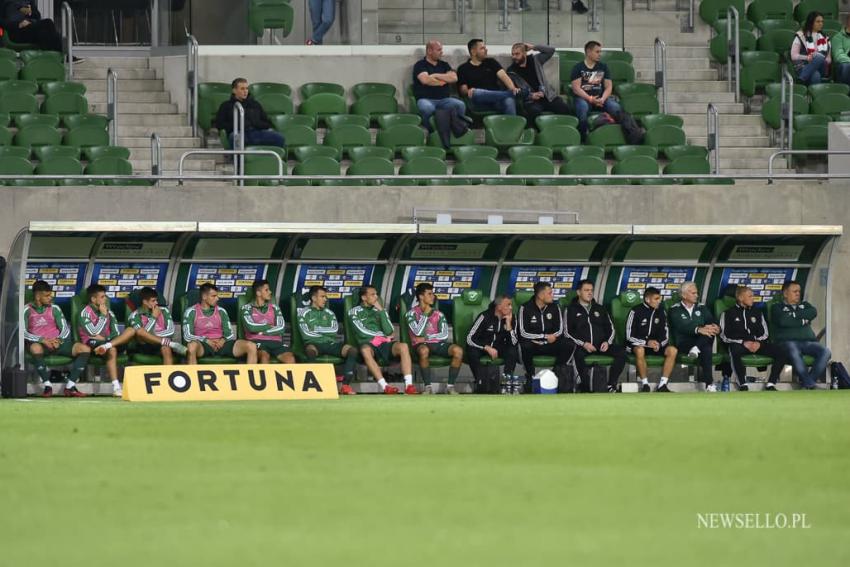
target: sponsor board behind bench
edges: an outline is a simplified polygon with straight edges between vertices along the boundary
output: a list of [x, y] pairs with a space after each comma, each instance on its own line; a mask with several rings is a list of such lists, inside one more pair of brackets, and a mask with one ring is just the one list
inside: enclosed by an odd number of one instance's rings
[[236, 400], [297, 400], [338, 399], [334, 365], [326, 364], [258, 364], [254, 365], [195, 365], [173, 366], [130, 366], [125, 369], [123, 399], [129, 401], [213, 401]]

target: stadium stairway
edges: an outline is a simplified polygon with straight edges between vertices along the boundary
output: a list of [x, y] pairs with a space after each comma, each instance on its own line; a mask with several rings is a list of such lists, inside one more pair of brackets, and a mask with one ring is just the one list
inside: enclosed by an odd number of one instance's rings
[[[720, 173], [737, 174], [765, 173], [769, 156], [778, 149], [771, 144], [766, 127], [759, 113], [745, 114], [743, 102], [735, 103], [733, 93], [729, 92], [726, 80], [720, 80], [719, 69], [711, 65], [708, 45], [712, 35], [711, 28], [696, 15], [694, 33], [681, 32], [683, 22], [687, 21], [687, 9], [677, 9], [677, 0], [659, 0], [652, 3], [652, 11], [647, 11], [642, 5], [633, 11], [631, 2], [625, 4], [625, 49], [633, 54], [637, 82], [654, 82], [654, 39], [661, 37], [667, 45], [668, 73], [667, 81], [669, 93], [667, 111], [682, 117], [689, 144], [707, 146], [706, 125], [706, 109], [709, 102], [714, 103], [720, 115]], [[785, 160], [775, 160], [775, 169], [785, 169]]]
[[[170, 93], [165, 90], [162, 79], [157, 77], [157, 71], [149, 68], [148, 57], [91, 57], [74, 69], [74, 80], [85, 84], [91, 112], [105, 115], [107, 111], [106, 80], [108, 69], [112, 68], [118, 76], [118, 101], [119, 107], [118, 130], [118, 144], [131, 150], [130, 160], [136, 173], [150, 173], [151, 167], [150, 137], [153, 132], [159, 134], [163, 148], [163, 170], [175, 173], [180, 156], [186, 151], [200, 147], [200, 139], [193, 137], [185, 114], [178, 113], [177, 105], [172, 102]], [[185, 166], [187, 171], [211, 171], [215, 166], [214, 159], [188, 159]]]

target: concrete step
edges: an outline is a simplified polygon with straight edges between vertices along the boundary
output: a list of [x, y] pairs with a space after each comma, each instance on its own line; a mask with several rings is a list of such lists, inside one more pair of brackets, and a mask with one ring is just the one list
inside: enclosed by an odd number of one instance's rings
[[[120, 94], [121, 91], [164, 91], [164, 84], [162, 79], [129, 79], [119, 80], [118, 89]], [[91, 92], [106, 89], [106, 82], [105, 77], [99, 80], [87, 79], [78, 81], [86, 85], [88, 92]]]
[[[711, 56], [708, 46], [708, 42], [703, 46], [667, 46], [667, 53], [668, 59], [673, 58], [696, 58], [707, 59]], [[635, 59], [640, 58], [644, 58], [652, 60], [654, 56], [654, 46], [640, 45], [634, 45], [626, 48], [633, 56]]]
[[[707, 107], [707, 103], [671, 103], [667, 105], [668, 109], [668, 113], [680, 115], [685, 114], [705, 114]], [[720, 103], [715, 105], [719, 114], [744, 114], [744, 107], [742, 103]]]
[[[119, 105], [119, 112], [121, 117], [134, 114], [148, 116], [151, 115], [165, 115], [177, 113], [177, 105], [169, 103], [130, 103]], [[96, 103], [89, 104], [90, 112], [102, 114], [106, 114], [107, 110], [107, 103]]]
[[[754, 174], [764, 174], [768, 171], [766, 168], [762, 169], [754, 168], [727, 168], [723, 166], [722, 161], [719, 174], [732, 176]], [[790, 171], [783, 168], [780, 172], [784, 173], [789, 173]], [[779, 166], [774, 169], [780, 170]], [[761, 181], [753, 181], [757, 183]], [[776, 165], [778, 166], [778, 159]]]
[[733, 145], [735, 141], [734, 139], [727, 140], [729, 145], [723, 144], [721, 139], [720, 158], [756, 160], [757, 164], [767, 167], [767, 161], [774, 152], [779, 151], [779, 147], [736, 147]]
[[[760, 159], [720, 158], [720, 167], [722, 171], [728, 169], [741, 170], [748, 169], [763, 172], [767, 171], [768, 158]], [[774, 160], [774, 169], [786, 169], [784, 160], [776, 159], [778, 160]]]
[[[118, 75], [119, 85], [122, 80], [139, 79], [156, 79], [156, 73], [154, 69], [116, 68], [112, 69]], [[108, 72], [108, 68], [98, 67], [82, 68], [74, 70], [74, 81], [106, 79]]]
[[[735, 153], [738, 150], [747, 150], [757, 148], [772, 148], [768, 136], [762, 136], [747, 137], [739, 136], [724, 136], [721, 130], [720, 142], [721, 144], [721, 155], [727, 151]], [[701, 145], [705, 146], [708, 143], [703, 131], [702, 135], [692, 136], [688, 136], [688, 143], [696, 145]]]
[[[186, 148], [184, 149], [199, 148], [201, 145], [201, 140], [193, 137], [166, 137], [161, 135], [161, 143], [163, 148]], [[150, 148], [150, 137], [119, 137], [119, 145], [131, 148]]]
[[[192, 147], [180, 148], [175, 148], [163, 148], [163, 160], [168, 163], [173, 162], [176, 164], [182, 155], [186, 152], [197, 148]], [[149, 147], [136, 147], [130, 149], [131, 154], [130, 159], [143, 159], [150, 160], [150, 151]], [[216, 156], [208, 156], [198, 155], [200, 156], [187, 158], [187, 160], [195, 161], [200, 160], [206, 160], [215, 161]]]
[[[675, 69], [712, 69], [707, 58], [699, 57], [691, 57], [673, 58], [668, 55], [667, 62], [667, 68], [669, 72]], [[635, 57], [632, 64], [636, 71], [655, 71], [655, 63], [654, 58]]]
[[716, 70], [700, 66], [700, 68], [694, 69], [673, 69], [669, 71], [668, 78], [668, 82], [675, 81], [718, 81], [718, 73]]
[[192, 137], [192, 128], [188, 126], [124, 126], [122, 121], [119, 120], [118, 137], [139, 137], [143, 136], [149, 138], [151, 134], [156, 133], [163, 137]]
[[[730, 140], [735, 140], [755, 137], [769, 139], [767, 135], [766, 129], [753, 126], [730, 126], [721, 124], [720, 131], [720, 136], [723, 141]], [[684, 125], [684, 131], [689, 138], [706, 137], [706, 125], [704, 119], [701, 125]]]
[[97, 68], [101, 68], [106, 69], [110, 68], [117, 69], [149, 69], [149, 60], [147, 56], [133, 57], [89, 57], [84, 52], [80, 52], [80, 55], [87, 58], [85, 62], [74, 65], [75, 75], [77, 70], [85, 70]]
[[124, 113], [121, 106], [121, 113], [119, 119], [119, 126], [143, 126], [149, 128], [160, 126], [187, 125], [187, 118], [185, 114], [146, 114]]
[[[184, 171], [194, 172], [215, 173], [215, 161], [208, 159], [196, 159], [188, 158], [184, 163]], [[130, 162], [133, 166], [134, 172], [141, 173], [146, 173], [151, 171], [151, 163], [149, 157], [145, 158], [131, 156]], [[176, 172], [178, 168], [178, 160], [174, 160], [164, 159], [164, 170], [171, 172]]]
[[698, 91], [692, 92], [674, 91], [670, 88], [670, 83], [668, 83], [668, 90], [670, 91], [668, 95], [668, 104], [672, 103], [701, 102], [707, 103], [712, 102], [716, 104], [721, 103], [734, 103], [734, 93], [728, 92], [702, 92]]
[[[763, 121], [759, 115], [745, 114], [725, 115], [721, 112], [719, 118], [719, 122], [722, 130], [724, 126], [734, 126], [760, 128], [762, 132], [766, 133]], [[682, 117], [685, 128], [692, 126], [700, 126], [704, 128], [706, 124], [706, 105], [702, 105], [702, 112], [690, 113], [675, 112]]]
[[[132, 91], [124, 92], [119, 89], [118, 96], [119, 103], [171, 103], [170, 93], [166, 92], [152, 91], [148, 92], [144, 91]], [[90, 103], [105, 103], [107, 100], [107, 94], [105, 88], [104, 90], [87, 92], [85, 96]]]
[[726, 81], [720, 81], [715, 77], [710, 80], [687, 80], [673, 79], [668, 76], [668, 89], [672, 92], [684, 92], [688, 93], [697, 92], [730, 92]]

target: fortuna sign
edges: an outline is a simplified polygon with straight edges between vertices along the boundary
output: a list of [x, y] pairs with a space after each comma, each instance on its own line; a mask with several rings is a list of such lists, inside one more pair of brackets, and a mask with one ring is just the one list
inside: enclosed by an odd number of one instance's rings
[[123, 399], [129, 401], [208, 401], [231, 400], [285, 400], [338, 399], [338, 394], [333, 364], [292, 364], [238, 365], [229, 365], [138, 366], [130, 366], [125, 369]]

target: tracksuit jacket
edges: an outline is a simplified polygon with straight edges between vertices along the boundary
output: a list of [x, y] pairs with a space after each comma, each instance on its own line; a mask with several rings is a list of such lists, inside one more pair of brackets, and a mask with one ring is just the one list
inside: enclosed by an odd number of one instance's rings
[[517, 318], [517, 322], [520, 340], [542, 344], [546, 344], [546, 335], [550, 334], [559, 337], [563, 335], [562, 320], [560, 308], [556, 302], [546, 305], [543, 309], [539, 309], [533, 298], [520, 307]]
[[[495, 305], [478, 314], [466, 338], [467, 345], [474, 348], [483, 349], [487, 346], [494, 347], [507, 338], [513, 346], [517, 344], [517, 340], [515, 328], [510, 331], [505, 329], [504, 319], [499, 318], [495, 313]], [[516, 318], [513, 323], [516, 324]]]
[[598, 348], [604, 341], [610, 344], [614, 342], [615, 336], [613, 323], [606, 309], [593, 299], [588, 308], [582, 305], [578, 298], [574, 298], [565, 311], [564, 330], [567, 338], [573, 341], [579, 348], [586, 342]]
[[626, 324], [626, 342], [631, 346], [646, 346], [647, 342], [651, 340], [658, 341], [663, 349], [668, 344], [669, 338], [666, 315], [662, 306], [656, 309], [651, 308], [647, 303], [643, 302], [633, 308], [629, 314]]
[[767, 323], [761, 310], [755, 307], [747, 308], [737, 304], [722, 313], [720, 320], [721, 338], [725, 343], [734, 343], [741, 344], [745, 341], [756, 341], [760, 342], [768, 340], [769, 333]]

